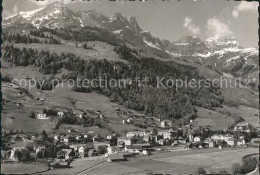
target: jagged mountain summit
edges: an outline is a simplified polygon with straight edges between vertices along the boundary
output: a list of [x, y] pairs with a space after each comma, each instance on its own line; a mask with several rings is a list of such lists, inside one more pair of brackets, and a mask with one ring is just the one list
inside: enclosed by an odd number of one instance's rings
[[208, 50], [204, 42], [202, 42], [198, 36], [183, 36], [182, 38], [174, 42], [168, 43], [166, 47], [167, 49], [171, 51], [176, 52], [181, 55], [192, 55], [195, 53], [206, 53]]
[[64, 28], [72, 25], [84, 27], [82, 22], [80, 18], [71, 10], [61, 3], [56, 2], [48, 5], [44, 8], [40, 8], [32, 11], [26, 12], [21, 12], [16, 15], [9, 17], [4, 18], [3, 21], [3, 25], [13, 25], [19, 23], [28, 23], [33, 25], [34, 27], [39, 28], [43, 27], [54, 28]]
[[216, 51], [229, 48], [232, 49], [232, 48], [235, 49], [240, 49], [242, 48], [235, 37], [233, 36], [220, 36], [218, 37], [214, 37], [208, 38], [205, 42], [208, 48], [212, 51]]

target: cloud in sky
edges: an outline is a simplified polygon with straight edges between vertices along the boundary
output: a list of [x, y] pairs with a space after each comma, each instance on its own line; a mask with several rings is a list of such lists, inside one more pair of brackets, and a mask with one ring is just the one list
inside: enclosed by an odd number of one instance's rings
[[19, 11], [16, 3], [15, 3], [12, 8], [11, 7], [9, 11], [5, 10], [3, 10], [3, 15], [2, 13], [3, 17], [4, 17], [13, 15], [18, 14]]
[[236, 18], [238, 17], [240, 13], [244, 12], [251, 11], [257, 12], [258, 7], [258, 3], [257, 2], [253, 2], [241, 1], [240, 4], [235, 7], [232, 12], [233, 17]]
[[222, 21], [215, 17], [208, 19], [207, 24], [207, 29], [210, 35], [216, 37], [223, 36], [227, 36], [234, 35], [234, 34], [230, 29], [229, 25], [226, 23]]
[[16, 14], [18, 13], [18, 8], [16, 4], [15, 4], [13, 8], [13, 13]]
[[195, 35], [198, 35], [200, 32], [200, 27], [195, 25], [190, 17], [185, 17], [183, 27], [187, 28], [189, 31]]

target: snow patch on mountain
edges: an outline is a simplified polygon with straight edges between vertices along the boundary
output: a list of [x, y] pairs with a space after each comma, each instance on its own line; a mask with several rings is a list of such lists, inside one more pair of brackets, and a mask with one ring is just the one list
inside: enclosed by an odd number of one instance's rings
[[206, 45], [210, 50], [215, 51], [216, 51], [229, 48], [241, 48], [241, 46], [240, 46], [238, 41], [237, 40], [234, 36], [222, 36], [220, 37], [214, 37], [208, 38], [205, 42]]
[[241, 56], [236, 56], [231, 58], [230, 58], [226, 60], [228, 66], [232, 61], [239, 59], [240, 57]]
[[222, 73], [223, 76], [229, 78], [233, 78], [233, 76], [231, 74], [227, 73]]
[[213, 53], [209, 52], [205, 53], [207, 54], [201, 53], [196, 53], [198, 52], [195, 53], [191, 56], [198, 57], [207, 58], [213, 55]]
[[42, 8], [37, 9], [30, 11], [24, 12], [22, 11], [17, 14], [6, 17], [3, 19], [7, 19], [6, 20], [14, 17], [18, 15], [22, 16], [24, 18], [28, 19], [28, 20], [35, 14], [40, 11], [44, 9], [44, 7]]
[[118, 34], [122, 32], [122, 30], [116, 30], [112, 32]]
[[148, 46], [161, 50], [162, 50], [162, 49], [152, 43], [145, 40], [143, 40]]
[[245, 53], [249, 53], [251, 55], [258, 55], [259, 54], [259, 50], [256, 48], [244, 48], [242, 52]]
[[190, 45], [190, 43], [175, 43], [175, 45], [185, 45], [183, 46], [187, 45]]
[[241, 52], [241, 49], [237, 48], [224, 48], [226, 49], [219, 50], [212, 53], [215, 54], [222, 56], [225, 54], [230, 53], [236, 53]]
[[109, 17], [109, 22], [112, 22], [116, 20], [116, 18], [111, 17], [110, 19]]
[[179, 57], [184, 56], [182, 54], [174, 52], [169, 52], [171, 51], [166, 50], [166, 54], [167, 53], [175, 57]]

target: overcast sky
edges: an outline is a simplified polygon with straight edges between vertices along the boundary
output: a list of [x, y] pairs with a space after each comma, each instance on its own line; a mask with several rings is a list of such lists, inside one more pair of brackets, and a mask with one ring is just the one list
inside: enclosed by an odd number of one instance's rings
[[[115, 1], [117, 2], [101, 1], [97, 1], [83, 2], [79, 0], [72, 1], [68, 0], [63, 0], [71, 10], [90, 10], [94, 9], [108, 16], [113, 16], [114, 12], [119, 12], [126, 16], [135, 16], [139, 24], [142, 29], [151, 32], [151, 34], [162, 39], [167, 39], [171, 41], [177, 40], [184, 35], [199, 35], [202, 40], [215, 36], [232, 35], [236, 37], [242, 46], [249, 47], [254, 47], [258, 46], [258, 3], [254, 2], [245, 2], [221, 0], [215, 1], [214, 0], [200, 1], [195, 2], [190, 0], [182, 1], [172, 0], [163, 2], [163, 1], [148, 0], [147, 2], [138, 2], [140, 1], [131, 2]], [[21, 11], [29, 11], [46, 5], [57, 0], [48, 0], [41, 2], [33, 0], [3, 0], [3, 16], [6, 17], [20, 12]]]

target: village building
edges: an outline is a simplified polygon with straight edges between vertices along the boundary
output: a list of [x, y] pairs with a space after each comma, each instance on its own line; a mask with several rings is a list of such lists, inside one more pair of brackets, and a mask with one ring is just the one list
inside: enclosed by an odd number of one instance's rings
[[226, 141], [229, 146], [233, 147], [235, 144], [234, 140], [235, 139], [231, 138]]
[[116, 146], [108, 146], [107, 149], [107, 154], [109, 154], [118, 153], [121, 149]]
[[197, 136], [198, 137], [194, 137], [194, 142], [200, 142], [201, 140], [201, 138]]
[[237, 146], [245, 146], [246, 144], [245, 140], [240, 138], [237, 140]]
[[116, 153], [116, 150], [114, 146], [110, 146], [108, 147], [107, 148], [107, 153], [110, 154]]
[[161, 139], [157, 141], [159, 145], [164, 146], [165, 144], [165, 140], [163, 139]]
[[205, 147], [212, 148], [214, 147], [214, 142], [212, 138], [206, 138], [204, 141]]
[[110, 144], [110, 143], [106, 141], [102, 142], [93, 142], [94, 147], [97, 151], [99, 147], [103, 147], [106, 148], [111, 145]]
[[61, 111], [57, 113], [58, 118], [59, 117], [63, 117], [64, 116], [64, 112], [61, 112]]
[[132, 119], [131, 117], [126, 120], [126, 121], [128, 124], [133, 123], [133, 117]]
[[135, 145], [126, 145], [125, 147], [125, 151], [133, 153], [141, 153], [143, 149], [142, 146], [138, 145], [133, 146]]
[[119, 137], [117, 140], [117, 144], [120, 148], [121, 147], [128, 145], [132, 145], [132, 139], [128, 137]]
[[70, 163], [70, 162], [62, 160], [63, 159], [60, 159], [56, 161], [50, 163], [50, 169], [57, 168], [68, 168]]
[[145, 131], [132, 131], [127, 133], [127, 137], [132, 138], [130, 137], [138, 136], [143, 137], [145, 133], [143, 132]]
[[99, 135], [100, 134], [93, 136], [92, 140], [94, 141], [92, 142], [100, 142], [104, 139]]
[[123, 153], [118, 153], [116, 154], [110, 154], [108, 157], [107, 161], [110, 162], [123, 161], [127, 160], [126, 159]]
[[148, 142], [148, 143], [151, 142], [152, 138], [152, 136], [150, 135], [146, 135], [143, 137], [143, 141]]
[[149, 150], [151, 147], [152, 146], [148, 143], [141, 143], [143, 144], [138, 144], [128, 145], [125, 147], [125, 151], [133, 153], [142, 153], [143, 150]]
[[24, 134], [15, 134], [11, 136], [14, 141], [27, 141], [28, 140], [28, 136]]
[[223, 136], [221, 135], [217, 135], [215, 134], [210, 137], [215, 141], [222, 140]]
[[106, 138], [107, 140], [111, 140], [112, 139], [112, 135], [107, 135]]
[[194, 140], [193, 134], [194, 134], [192, 130], [188, 130], [188, 138], [189, 142], [193, 142]]
[[91, 157], [98, 156], [98, 152], [93, 148], [89, 149], [88, 153], [88, 157]]
[[161, 126], [163, 128], [167, 128], [172, 127], [172, 121], [168, 120], [162, 120], [161, 123], [160, 127]]
[[186, 144], [186, 139], [182, 138], [179, 138], [178, 141], [180, 144]]
[[252, 138], [251, 140], [251, 144], [254, 145], [259, 146], [260, 144], [260, 138]]
[[25, 93], [23, 92], [19, 92], [18, 95], [19, 96], [23, 95]]
[[68, 129], [68, 133], [76, 132], [77, 131], [73, 128], [69, 128], [71, 129]]
[[80, 146], [78, 149], [79, 157], [84, 158], [82, 157], [87, 157], [88, 156], [88, 152], [89, 148], [85, 146]]
[[12, 83], [11, 85], [10, 83], [8, 87], [11, 88], [17, 89], [19, 86], [15, 84]]
[[9, 150], [7, 151], [1, 150], [1, 163], [5, 162], [5, 160], [10, 158], [11, 151]]
[[153, 136], [153, 137], [156, 143], [157, 142], [161, 139], [163, 140], [163, 135], [157, 135]]
[[45, 100], [44, 98], [39, 98], [40, 103], [43, 104], [44, 104]]
[[76, 135], [75, 138], [78, 142], [82, 137], [81, 135]]
[[188, 144], [187, 142], [184, 148], [185, 149], [189, 149], [193, 148], [193, 145], [190, 141]]
[[250, 131], [250, 126], [248, 122], [240, 122], [239, 124], [238, 122], [236, 126], [235, 124], [234, 131], [245, 132], [250, 132], [251, 130]]
[[98, 117], [98, 118], [103, 119], [104, 117], [104, 115], [103, 114], [99, 114]]
[[227, 140], [232, 139], [233, 139], [233, 136], [231, 135], [226, 135], [218, 134], [220, 135], [214, 134], [215, 135], [211, 136], [212, 139], [217, 142], [222, 141], [223, 141], [223, 140], [227, 142]]
[[172, 146], [177, 146], [179, 144], [178, 140], [174, 140], [174, 143], [173, 141]]
[[132, 113], [132, 111], [128, 111], [127, 114], [127, 115], [131, 115]]
[[43, 113], [36, 113], [35, 116], [36, 119], [42, 119], [45, 120], [50, 118], [48, 117], [47, 116], [47, 115]]
[[81, 113], [79, 113], [77, 117], [82, 119], [83, 118], [83, 114]]
[[58, 153], [57, 159], [58, 158], [59, 159], [63, 159], [67, 160], [73, 158], [75, 156], [75, 152], [74, 149], [63, 149], [59, 152]]
[[81, 147], [85, 145], [86, 144], [71, 144], [68, 146], [72, 149], [77, 150]]
[[145, 118], [145, 114], [138, 114], [140, 113], [136, 114], [133, 116], [136, 118]]
[[175, 137], [177, 137], [177, 131], [170, 130], [166, 130], [164, 131], [158, 131], [158, 135], [161, 136], [163, 136], [163, 139], [171, 139]]
[[163, 139], [168, 139], [166, 138], [171, 139], [172, 137], [172, 136], [170, 132], [166, 131], [158, 131], [158, 135], [164, 136], [163, 137]]
[[64, 136], [63, 139], [64, 142], [68, 144], [72, 141], [72, 137], [70, 136]]
[[44, 146], [41, 146], [37, 147], [35, 151], [37, 155], [38, 152], [41, 152], [46, 151], [46, 147]]
[[146, 156], [148, 156], [152, 153], [148, 150], [143, 150], [142, 154]]
[[59, 135], [55, 135], [53, 138], [55, 139], [53, 140], [59, 140], [60, 138], [60, 136]]
[[16, 148], [12, 148], [11, 150], [9, 159], [14, 161], [18, 161], [18, 156], [19, 152], [22, 152], [23, 150], [26, 151], [26, 148], [24, 147], [14, 147]]
[[152, 134], [152, 130], [144, 130], [143, 133], [144, 131], [144, 136], [147, 135], [151, 135]]

